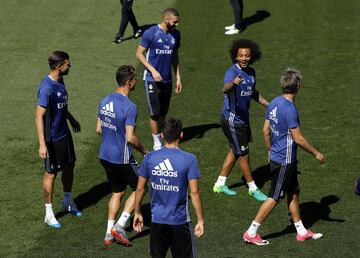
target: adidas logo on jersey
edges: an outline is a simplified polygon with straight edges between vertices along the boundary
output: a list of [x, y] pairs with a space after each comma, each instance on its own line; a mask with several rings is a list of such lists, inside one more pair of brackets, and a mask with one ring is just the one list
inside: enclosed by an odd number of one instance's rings
[[170, 177], [177, 177], [177, 171], [174, 171], [174, 170], [169, 160], [170, 159], [166, 159], [162, 162], [158, 164], [160, 165], [155, 166], [153, 170], [151, 171], [152, 175]]
[[161, 43], [163, 42], [161, 38], [160, 37], [158, 41], [156, 42]]
[[102, 107], [101, 111], [100, 109], [100, 114], [114, 118], [116, 117], [116, 114], [114, 112], [113, 103], [111, 100], [111, 102]]
[[278, 123], [278, 120], [276, 116], [277, 116], [277, 107], [274, 108], [274, 109], [270, 111], [269, 115], [269, 119], [275, 122], [276, 123]]

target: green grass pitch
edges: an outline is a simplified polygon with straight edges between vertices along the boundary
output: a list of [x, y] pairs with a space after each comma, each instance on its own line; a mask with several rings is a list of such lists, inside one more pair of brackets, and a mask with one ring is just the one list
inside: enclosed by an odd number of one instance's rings
[[[181, 147], [197, 155], [202, 176], [200, 184], [205, 216], [205, 235], [196, 242], [198, 256], [206, 258], [229, 257], [360, 257], [360, 246], [357, 239], [360, 228], [360, 198], [353, 193], [355, 180], [359, 176], [360, 118], [359, 114], [360, 88], [358, 81], [360, 60], [360, 6], [356, 0], [333, 1], [319, 0], [245, 1], [244, 15], [251, 24], [243, 33], [232, 36], [224, 36], [224, 27], [233, 23], [231, 7], [227, 0], [136, 0], [133, 9], [141, 25], [159, 23], [162, 9], [171, 6], [177, 7], [181, 15], [180, 29], [182, 33], [180, 58], [184, 91], [179, 95], [173, 95], [170, 114], [183, 120], [187, 139]], [[119, 17], [119, 1], [101, 1], [79, 0], [75, 1], [1, 0], [0, 17], [0, 118], [0, 183], [0, 257], [148, 257], [148, 230], [141, 237], [130, 231], [135, 244], [129, 249], [116, 244], [106, 248], [102, 243], [106, 227], [108, 191], [105, 175], [97, 159], [99, 136], [94, 133], [98, 102], [115, 88], [115, 66], [122, 64], [135, 65], [141, 78], [142, 68], [134, 57], [138, 40], [129, 40], [119, 45], [112, 45], [112, 40], [118, 27]], [[300, 201], [304, 217], [313, 230], [325, 234], [322, 240], [297, 243], [284, 202], [279, 205], [260, 229], [261, 234], [268, 237], [270, 245], [263, 247], [247, 245], [242, 241], [242, 236], [260, 205], [249, 197], [237, 165], [227, 182], [239, 193], [235, 198], [214, 194], [212, 188], [228, 148], [226, 140], [218, 125], [223, 96], [221, 90], [224, 73], [231, 64], [228, 51], [231, 41], [239, 38], [248, 38], [260, 43], [264, 58], [254, 65], [257, 70], [257, 88], [268, 100], [280, 94], [279, 81], [280, 74], [286, 67], [295, 67], [303, 72], [304, 82], [296, 101], [299, 110], [303, 134], [327, 156], [327, 163], [321, 167], [312, 156], [299, 149], [299, 162], [301, 192]], [[84, 209], [80, 219], [66, 215], [59, 219], [63, 226], [60, 231], [49, 228], [43, 223], [44, 211], [42, 193], [43, 162], [38, 158], [38, 145], [34, 122], [37, 88], [43, 76], [48, 72], [47, 57], [54, 50], [64, 50], [70, 54], [72, 65], [70, 73], [65, 79], [69, 94], [69, 109], [82, 124], [82, 133], [73, 135], [78, 158], [73, 192], [75, 199]], [[255, 172], [261, 172], [267, 163], [261, 131], [265, 109], [255, 103], [251, 108], [251, 122], [254, 140], [251, 146], [251, 165]], [[148, 113], [142, 83], [140, 79], [136, 90], [131, 97], [139, 108], [137, 132], [147, 147], [151, 147], [148, 123]], [[56, 212], [60, 207], [61, 185], [59, 177], [55, 186], [54, 207]], [[267, 193], [270, 183], [265, 182], [262, 189]], [[126, 31], [130, 37], [131, 28]]]

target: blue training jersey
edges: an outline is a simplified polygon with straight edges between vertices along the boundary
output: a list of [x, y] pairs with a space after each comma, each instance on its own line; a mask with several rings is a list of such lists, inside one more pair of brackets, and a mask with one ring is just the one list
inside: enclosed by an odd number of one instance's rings
[[99, 159], [107, 161], [116, 164], [129, 164], [135, 162], [135, 161], [132, 155], [132, 149], [126, 140], [126, 126], [136, 126], [137, 112], [137, 106], [126, 96], [115, 92], [105, 97], [101, 102], [100, 101], [98, 116], [100, 120], [102, 132], [102, 140], [99, 152]]
[[188, 180], [198, 179], [200, 175], [195, 155], [184, 151], [178, 148], [166, 148], [166, 147], [157, 151], [153, 151], [146, 155], [138, 171], [139, 175], [150, 180], [151, 186], [151, 202], [152, 222], [161, 224], [176, 225], [184, 224], [190, 221], [190, 215], [188, 205]]
[[278, 96], [268, 105], [266, 114], [265, 119], [270, 121], [271, 137], [270, 159], [281, 164], [288, 164], [296, 162], [297, 145], [293, 139], [289, 129], [293, 129], [299, 127], [299, 118], [297, 109], [294, 103], [282, 96]]
[[38, 90], [38, 100], [37, 105], [46, 108], [46, 112], [44, 118], [44, 127], [45, 139], [47, 142], [60, 140], [66, 136], [69, 130], [66, 119], [67, 119], [68, 94], [65, 85], [63, 81], [58, 82], [54, 80], [48, 75], [42, 80]]
[[238, 76], [242, 77], [242, 82], [238, 85], [233, 87], [230, 91], [224, 93], [224, 101], [222, 113], [226, 119], [231, 120], [234, 124], [243, 125], [249, 125], [249, 111], [251, 98], [256, 86], [255, 75], [255, 69], [248, 67], [245, 71], [237, 64], [235, 64], [229, 68], [225, 75], [224, 80], [224, 84], [231, 82]]
[[[172, 83], [172, 76], [171, 71], [173, 55], [174, 51], [180, 47], [180, 32], [176, 29], [165, 32], [160, 28], [160, 25], [154, 25], [144, 32], [141, 39], [140, 44], [143, 48], [147, 49], [146, 60], [159, 72], [163, 80], [162, 83]], [[145, 68], [144, 75], [144, 80], [150, 81], [154, 81], [150, 71]]]

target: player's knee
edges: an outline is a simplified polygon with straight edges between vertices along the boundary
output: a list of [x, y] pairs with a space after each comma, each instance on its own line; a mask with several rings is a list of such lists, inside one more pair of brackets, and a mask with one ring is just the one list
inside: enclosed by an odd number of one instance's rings
[[249, 159], [249, 152], [248, 151], [242, 152], [240, 154], [239, 153], [237, 158], [241, 159], [239, 160], [248, 161]]

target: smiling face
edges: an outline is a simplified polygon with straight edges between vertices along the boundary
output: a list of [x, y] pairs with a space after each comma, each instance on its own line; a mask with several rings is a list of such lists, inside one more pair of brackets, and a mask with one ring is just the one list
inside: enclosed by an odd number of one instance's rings
[[164, 22], [166, 25], [167, 30], [173, 30], [178, 24], [180, 20], [180, 18], [179, 17], [172, 14], [170, 14], [164, 17]]
[[237, 53], [236, 60], [238, 65], [242, 68], [247, 68], [250, 62], [251, 58], [251, 49], [249, 48], [239, 48]]

